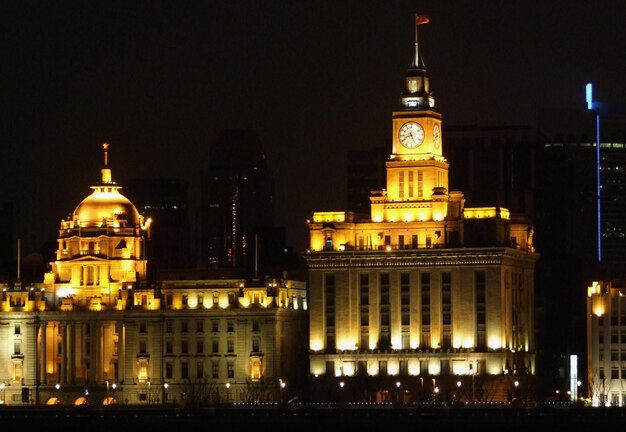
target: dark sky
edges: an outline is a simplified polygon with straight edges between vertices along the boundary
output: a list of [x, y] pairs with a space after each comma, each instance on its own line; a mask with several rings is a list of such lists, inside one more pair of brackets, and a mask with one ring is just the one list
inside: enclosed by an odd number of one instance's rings
[[110, 141], [109, 162], [117, 182], [136, 177], [181, 177], [190, 180], [193, 201], [199, 173], [206, 164], [209, 146], [223, 127], [252, 127], [258, 132], [276, 180], [277, 224], [287, 227], [287, 242], [299, 252], [307, 247], [306, 218], [315, 210], [345, 209], [345, 151], [385, 144], [391, 139], [391, 112], [398, 107], [398, 99], [414, 49], [414, 12], [430, 15], [430, 23], [420, 28], [419, 38], [438, 109], [446, 125], [534, 124], [539, 109], [555, 107], [577, 107], [584, 103], [584, 83], [594, 81], [598, 100], [626, 100], [626, 9], [620, 1], [575, 2], [562, 0], [538, 1], [355, 1], [351, 0], [279, 1], [124, 1], [9, 1], [0, 6], [2, 25], [0, 72], [2, 94], [0, 199], [15, 202], [18, 232], [25, 253], [56, 237], [57, 224], [90, 192], [102, 166], [101, 142]]

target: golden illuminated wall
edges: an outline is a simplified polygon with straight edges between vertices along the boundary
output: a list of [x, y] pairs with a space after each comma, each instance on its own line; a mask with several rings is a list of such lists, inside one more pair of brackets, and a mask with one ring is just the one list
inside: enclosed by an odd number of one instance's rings
[[589, 395], [594, 406], [626, 406], [626, 397], [623, 392], [623, 379], [615, 378], [615, 373], [619, 374], [619, 370], [615, 366], [615, 358], [621, 359], [626, 357], [626, 350], [620, 335], [623, 324], [626, 320], [626, 288], [614, 286], [610, 281], [594, 281], [587, 289], [587, 372], [586, 376]]
[[[352, 223], [345, 223], [323, 224], [309, 223], [310, 243], [310, 251], [333, 250], [337, 251], [348, 250], [378, 250], [389, 249], [445, 247], [445, 238], [453, 232], [459, 233], [462, 228], [459, 220], [431, 221], [418, 221], [399, 223], [393, 222], [381, 223], [365, 222], [356, 224]], [[417, 246], [413, 245], [413, 236], [417, 238]]]
[[[459, 373], [469, 374], [471, 362], [485, 361], [485, 373], [502, 374], [515, 368], [534, 371], [533, 258], [520, 256], [517, 252], [497, 250], [483, 251], [471, 249], [447, 258], [433, 250], [413, 256], [392, 252], [384, 256], [363, 254], [344, 258], [341, 252], [309, 256], [309, 278], [311, 375], [324, 375], [327, 361], [335, 361], [336, 375], [348, 375], [354, 361], [367, 359], [371, 375], [376, 375], [377, 361], [384, 360], [396, 370], [401, 359], [406, 358], [405, 349], [416, 350], [411, 357], [413, 375], [418, 375], [418, 359], [429, 361], [429, 373], [438, 375], [440, 359], [455, 359], [454, 368]], [[381, 310], [379, 282], [382, 273], [389, 276], [389, 303], [391, 350], [372, 357], [369, 350], [378, 351], [381, 334]], [[332, 275], [334, 282], [334, 338], [338, 352], [327, 351], [328, 329], [325, 285], [328, 275]], [[444, 346], [444, 331], [442, 295], [442, 273], [449, 273], [451, 280], [451, 303], [450, 346]], [[425, 331], [421, 321], [421, 274], [428, 274], [430, 278], [430, 339], [420, 340]], [[475, 279], [476, 271], [485, 273], [485, 299], [486, 323], [479, 329], [476, 316]], [[359, 282], [361, 274], [367, 274], [369, 278], [368, 327], [366, 340], [362, 340], [361, 312], [364, 308], [360, 301]], [[408, 327], [401, 324], [400, 276], [407, 273], [410, 281], [410, 323]], [[506, 353], [522, 355], [519, 365], [508, 361]], [[501, 355], [487, 354], [504, 349]], [[458, 350], [467, 350], [466, 354], [457, 354]], [[478, 346], [481, 339], [486, 346]], [[476, 254], [485, 254], [479, 260]], [[446, 354], [448, 348], [453, 354]]]

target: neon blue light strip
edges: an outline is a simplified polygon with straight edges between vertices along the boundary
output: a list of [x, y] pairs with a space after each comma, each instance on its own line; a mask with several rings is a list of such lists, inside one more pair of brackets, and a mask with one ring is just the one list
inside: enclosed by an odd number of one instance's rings
[[597, 174], [597, 234], [598, 262], [602, 262], [602, 252], [601, 245], [602, 241], [601, 226], [601, 198], [600, 167], [600, 114], [597, 110], [596, 119], [596, 152]]
[[587, 83], [585, 89], [587, 108], [589, 110], [591, 110], [593, 106], [592, 91], [592, 85], [591, 83]]

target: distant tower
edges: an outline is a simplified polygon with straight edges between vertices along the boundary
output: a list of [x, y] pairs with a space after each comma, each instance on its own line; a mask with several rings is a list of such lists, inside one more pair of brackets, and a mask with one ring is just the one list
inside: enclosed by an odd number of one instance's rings
[[188, 197], [188, 185], [185, 180], [173, 178], [140, 178], [128, 180], [125, 190], [145, 219], [151, 221], [150, 237], [146, 244], [146, 258], [151, 262], [148, 271], [148, 279], [151, 283], [156, 280], [160, 271], [165, 270], [189, 268], [194, 263], [191, 251]]
[[[13, 203], [9, 202], [0, 202], [0, 279], [5, 278], [3, 279], [9, 280], [15, 275], [16, 269], [12, 263], [15, 261], [14, 243], [13, 239], [14, 233], [14, 212]], [[11, 278], [8, 277], [12, 274]]]
[[258, 136], [252, 129], [227, 129], [222, 131], [210, 149], [208, 167], [202, 177], [199, 222], [199, 266], [244, 269], [252, 270], [254, 266], [255, 250], [259, 232], [274, 225], [274, 182], [273, 177], [267, 165], [266, 156]]

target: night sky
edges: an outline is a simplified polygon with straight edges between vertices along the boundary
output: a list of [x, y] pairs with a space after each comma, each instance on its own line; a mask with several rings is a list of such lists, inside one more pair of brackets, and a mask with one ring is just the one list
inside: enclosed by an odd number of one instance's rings
[[102, 161], [101, 142], [110, 141], [109, 164], [117, 182], [136, 177], [181, 177], [189, 181], [192, 206], [195, 201], [200, 171], [207, 163], [208, 148], [222, 128], [249, 127], [258, 132], [276, 181], [277, 224], [287, 228], [287, 243], [299, 252], [307, 248], [306, 218], [315, 210], [345, 210], [346, 151], [383, 145], [391, 140], [391, 112], [396, 109], [414, 47], [414, 12], [429, 15], [430, 23], [420, 28], [419, 38], [437, 108], [446, 125], [490, 125], [535, 124], [540, 109], [583, 106], [585, 82], [596, 83], [596, 100], [626, 101], [626, 7], [619, 1], [574, 2], [562, 0], [540, 1], [339, 1], [108, 1], [60, 2], [12, 0], [0, 5], [2, 25], [0, 72], [2, 91], [0, 199], [15, 203], [16, 237], [21, 239], [23, 255], [56, 238], [58, 224], [90, 191], [89, 186], [99, 180]]

